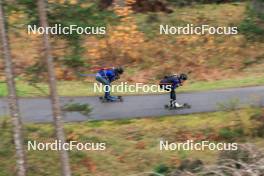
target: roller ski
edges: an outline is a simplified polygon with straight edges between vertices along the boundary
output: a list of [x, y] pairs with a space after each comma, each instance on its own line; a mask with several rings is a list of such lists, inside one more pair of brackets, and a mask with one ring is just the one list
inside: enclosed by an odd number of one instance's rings
[[171, 101], [169, 105], [168, 104], [164, 105], [165, 109], [174, 110], [186, 109], [190, 109], [191, 107], [192, 106], [186, 103], [182, 104], [180, 104], [174, 101]]
[[107, 98], [103, 97], [99, 97], [99, 100], [103, 103], [119, 102], [123, 102], [123, 100], [122, 96], [116, 96], [118, 97], [113, 97]]

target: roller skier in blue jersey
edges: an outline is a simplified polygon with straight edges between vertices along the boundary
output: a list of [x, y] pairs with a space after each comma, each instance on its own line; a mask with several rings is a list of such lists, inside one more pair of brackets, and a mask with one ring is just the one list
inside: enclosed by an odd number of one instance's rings
[[[111, 84], [114, 81], [120, 78], [120, 75], [123, 74], [124, 71], [122, 67], [118, 67], [116, 68], [105, 69], [101, 69], [97, 72], [96, 76], [96, 80], [104, 85], [108, 85], [105, 87], [108, 88]], [[112, 96], [110, 94], [110, 89], [109, 89], [107, 90], [106, 90], [104, 95], [104, 99], [108, 101], [117, 101], [118, 99], [118, 97]]]
[[188, 79], [188, 77], [187, 75], [182, 73], [183, 74], [177, 75], [165, 76], [160, 82], [160, 87], [165, 90], [170, 91], [170, 105], [168, 105], [172, 108], [180, 108], [184, 107], [184, 104], [180, 104], [177, 102], [176, 101], [176, 94], [175, 89], [179, 87], [180, 86], [182, 86], [184, 82]]

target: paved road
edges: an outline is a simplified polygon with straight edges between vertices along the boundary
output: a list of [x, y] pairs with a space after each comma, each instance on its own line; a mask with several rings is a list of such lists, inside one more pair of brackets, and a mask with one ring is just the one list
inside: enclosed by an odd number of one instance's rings
[[[69, 102], [72, 98], [74, 102], [88, 103], [94, 108], [89, 118], [76, 112], [72, 113], [67, 113], [65, 116], [65, 121], [83, 121], [91, 119], [101, 120], [110, 119], [118, 119], [142, 117], [147, 117], [180, 114], [186, 114], [204, 112], [210, 112], [219, 110], [219, 104], [230, 104], [230, 102], [235, 100], [239, 101], [238, 107], [243, 107], [253, 105], [259, 105], [264, 106], [264, 86], [259, 86], [257, 87], [253, 87], [239, 88], [220, 90], [178, 94], [177, 98], [179, 102], [185, 102], [192, 105], [192, 109], [176, 110], [167, 110], [163, 108], [168, 101], [169, 95], [153, 95], [131, 96], [124, 97], [125, 102], [119, 103], [105, 103], [103, 104], [99, 102], [98, 97], [74, 97], [76, 98], [62, 97], [61, 100], [62, 104]], [[52, 121], [51, 109], [49, 100], [45, 98], [24, 98], [19, 100], [19, 105], [20, 103], [22, 117], [24, 122], [48, 122]], [[0, 99], [0, 116], [6, 115], [8, 111], [6, 99]]]

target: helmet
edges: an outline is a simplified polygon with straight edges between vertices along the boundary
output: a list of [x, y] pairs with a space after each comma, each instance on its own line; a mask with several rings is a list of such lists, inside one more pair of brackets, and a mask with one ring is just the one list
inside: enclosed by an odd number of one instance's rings
[[119, 74], [122, 74], [124, 71], [125, 70], [121, 67], [117, 67], [116, 69], [115, 67], [115, 71]]
[[186, 79], [187, 81], [188, 77], [186, 74], [182, 73], [181, 73], [179, 77], [180, 79], [185, 81]]

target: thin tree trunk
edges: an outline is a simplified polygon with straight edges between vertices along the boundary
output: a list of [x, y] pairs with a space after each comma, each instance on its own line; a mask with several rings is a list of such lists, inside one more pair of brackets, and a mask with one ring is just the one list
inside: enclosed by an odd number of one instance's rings
[[15, 142], [17, 161], [16, 159], [17, 165], [17, 175], [20, 176], [25, 176], [26, 174], [26, 166], [25, 153], [23, 145], [22, 125], [21, 121], [16, 92], [16, 88], [14, 78], [12, 66], [12, 61], [8, 37], [5, 24], [5, 18], [3, 5], [3, 1], [1, 0], [0, 1], [0, 28], [1, 36], [2, 48], [3, 56], [5, 64], [5, 69], [6, 77], [8, 88], [8, 100], [9, 104], [10, 114], [12, 118], [13, 130], [14, 144]]
[[[65, 142], [64, 130], [63, 125], [62, 114], [60, 106], [59, 98], [57, 92], [56, 83], [56, 79], [51, 51], [51, 47], [49, 41], [49, 35], [44, 33], [43, 36], [43, 41], [45, 57], [47, 62], [48, 73], [49, 83], [50, 95], [52, 106], [54, 122], [56, 131], [56, 136], [58, 141], [59, 140], [63, 145]], [[71, 174], [69, 159], [67, 151], [63, 150], [59, 150], [61, 166], [61, 175], [64, 176], [70, 176]], [[45, 0], [38, 0], [37, 2], [38, 10], [40, 21], [41, 26], [45, 28], [48, 27], [47, 16]]]

